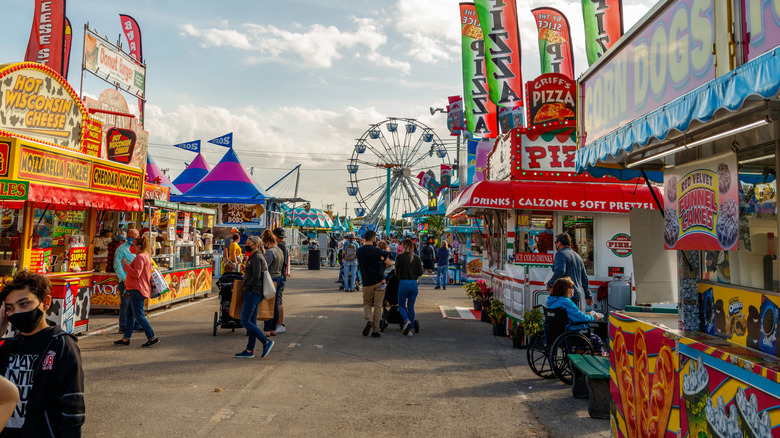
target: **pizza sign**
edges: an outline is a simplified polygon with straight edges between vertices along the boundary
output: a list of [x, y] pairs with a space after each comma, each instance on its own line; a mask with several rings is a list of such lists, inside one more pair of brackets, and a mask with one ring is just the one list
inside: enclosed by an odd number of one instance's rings
[[539, 76], [534, 80], [526, 83], [527, 104], [528, 112], [528, 120], [531, 127], [539, 125], [565, 126], [576, 124], [576, 83], [563, 74], [555, 73], [549, 73]]
[[606, 243], [607, 248], [611, 250], [613, 254], [619, 257], [627, 257], [631, 255], [632, 251], [632, 244], [631, 239], [629, 235], [624, 233], [620, 233], [615, 235], [609, 240]]

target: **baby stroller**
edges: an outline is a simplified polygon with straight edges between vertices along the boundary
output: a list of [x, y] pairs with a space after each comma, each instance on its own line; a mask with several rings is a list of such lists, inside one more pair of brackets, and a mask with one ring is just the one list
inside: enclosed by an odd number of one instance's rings
[[[380, 322], [379, 327], [382, 332], [391, 324], [398, 324], [399, 328], [403, 329], [404, 320], [399, 310], [398, 301], [399, 279], [394, 270], [387, 275], [385, 293], [383, 301], [383, 310]], [[414, 333], [419, 333], [419, 320], [413, 321], [413, 329]]]
[[240, 320], [230, 317], [230, 310], [235, 280], [241, 280], [244, 276], [239, 272], [227, 272], [218, 279], [217, 284], [219, 291], [219, 311], [214, 313], [214, 320], [213, 335], [216, 336], [218, 327], [235, 331], [236, 328], [242, 328]]

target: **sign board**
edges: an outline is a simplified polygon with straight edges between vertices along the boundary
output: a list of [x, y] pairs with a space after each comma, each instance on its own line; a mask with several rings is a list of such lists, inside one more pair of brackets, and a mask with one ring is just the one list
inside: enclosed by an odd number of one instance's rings
[[145, 82], [146, 68], [113, 45], [86, 28], [84, 44], [84, 57], [83, 62], [84, 68], [113, 85], [115, 84], [129, 93], [141, 99], [145, 99]]
[[526, 171], [574, 172], [577, 146], [573, 128], [538, 134], [534, 132], [522, 134], [521, 157], [521, 170]]
[[749, 49], [747, 55], [746, 61], [757, 57], [767, 52], [776, 48], [780, 43], [780, 3], [776, 0], [772, 1], [748, 1], [744, 2], [746, 22], [747, 26], [746, 31], [750, 38], [743, 37], [742, 41], [749, 40]]
[[737, 162], [736, 155], [730, 152], [689, 164], [677, 166], [664, 172], [665, 223], [663, 239], [666, 249], [710, 250], [737, 250], [737, 245], [739, 230], [739, 210]]
[[25, 181], [7, 180], [0, 180], [0, 199], [5, 200], [26, 200], [29, 192], [29, 183]]
[[431, 211], [436, 211], [438, 208], [437, 200], [435, 192], [429, 190], [428, 193], [428, 210]]
[[170, 189], [171, 188], [146, 182], [144, 184], [144, 199], [157, 200], [168, 201], [170, 198]]
[[224, 226], [241, 226], [247, 228], [266, 228], [265, 208], [261, 205], [233, 204], [221, 204], [219, 221], [216, 225], [217, 227]]
[[112, 161], [119, 162], [125, 164], [129, 164], [134, 152], [136, 141], [136, 137], [135, 132], [114, 127], [108, 130], [106, 142], [107, 146], [107, 158]]
[[576, 82], [561, 73], [546, 73], [526, 83], [527, 106], [528, 122], [530, 128], [544, 126], [574, 125], [576, 121]]
[[[90, 111], [94, 111], [93, 118], [100, 121], [100, 136], [96, 132], [92, 134], [99, 143], [100, 152], [98, 156], [146, 170], [146, 166], [148, 146], [148, 132], [143, 129], [138, 120], [131, 113], [126, 100], [122, 93], [114, 89], [107, 89], [102, 92], [97, 100], [88, 97], [84, 97], [84, 104]], [[121, 146], [117, 141], [126, 141], [119, 137], [115, 137], [117, 128], [126, 137], [131, 137], [128, 131], [134, 133], [134, 143], [129, 151], [117, 151], [116, 149]], [[97, 127], [93, 128], [97, 132]]]
[[514, 133], [510, 132], [505, 134], [500, 135], [496, 138], [494, 147], [488, 158], [489, 179], [499, 181], [509, 179], [511, 175], [512, 141]]
[[606, 242], [606, 247], [615, 255], [619, 257], [627, 257], [631, 255], [632, 251], [632, 246], [631, 239], [629, 235], [624, 233], [619, 233], [614, 235], [611, 239]]
[[514, 262], [524, 264], [548, 264], [552, 265], [554, 260], [554, 254], [538, 253], [514, 253]]

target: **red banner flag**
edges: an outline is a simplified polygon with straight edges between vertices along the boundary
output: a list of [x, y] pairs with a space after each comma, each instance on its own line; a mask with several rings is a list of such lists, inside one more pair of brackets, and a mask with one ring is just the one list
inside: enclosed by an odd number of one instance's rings
[[622, 7], [622, 0], [582, 0], [582, 8], [585, 32], [585, 39], [586, 51], [589, 65], [591, 65], [609, 49], [623, 34]]
[[25, 56], [25, 62], [36, 62], [46, 65], [62, 76], [64, 72], [65, 13], [66, 0], [35, 0], [35, 8], [31, 32]]
[[120, 19], [121, 25], [128, 42], [129, 53], [131, 57], [140, 63], [143, 63], [142, 50], [141, 35], [140, 28], [134, 18], [128, 15], [120, 14]]
[[64, 66], [62, 75], [67, 81], [68, 72], [69, 70], [70, 56], [72, 37], [72, 29], [71, 24], [68, 18], [66, 16], [65, 21], [65, 37], [63, 49], [63, 62]]
[[448, 129], [452, 136], [460, 135], [465, 128], [464, 124], [463, 101], [460, 96], [448, 96], [449, 104], [447, 107], [447, 121]]
[[538, 30], [538, 39], [542, 74], [549, 73], [561, 73], [574, 80], [574, 63], [570, 29], [569, 23], [564, 14], [556, 9], [548, 7], [543, 7], [530, 10], [535, 18]]

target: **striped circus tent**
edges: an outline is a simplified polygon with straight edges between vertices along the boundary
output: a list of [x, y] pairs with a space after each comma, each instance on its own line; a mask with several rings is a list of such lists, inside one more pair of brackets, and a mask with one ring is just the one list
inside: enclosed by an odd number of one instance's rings
[[146, 181], [151, 183], [160, 185], [171, 189], [171, 195], [181, 195], [181, 191], [173, 184], [161, 170], [157, 163], [154, 160], [151, 155], [147, 154], [147, 158]]
[[293, 215], [291, 211], [291, 207], [284, 205], [282, 207], [282, 212], [285, 216], [285, 226], [290, 226], [290, 219], [293, 218], [293, 226], [300, 228], [327, 229], [330, 230], [333, 225], [333, 221], [324, 211], [314, 208], [310, 208], [308, 212], [302, 207], [296, 207]]
[[183, 193], [185, 193], [203, 179], [211, 170], [211, 166], [206, 161], [202, 154], [198, 153], [196, 157], [178, 177], [172, 183]]
[[201, 180], [187, 191], [184, 195], [172, 197], [171, 201], [180, 202], [207, 203], [263, 204], [269, 196], [254, 180], [241, 163], [235, 152], [231, 147], [217, 165]]

